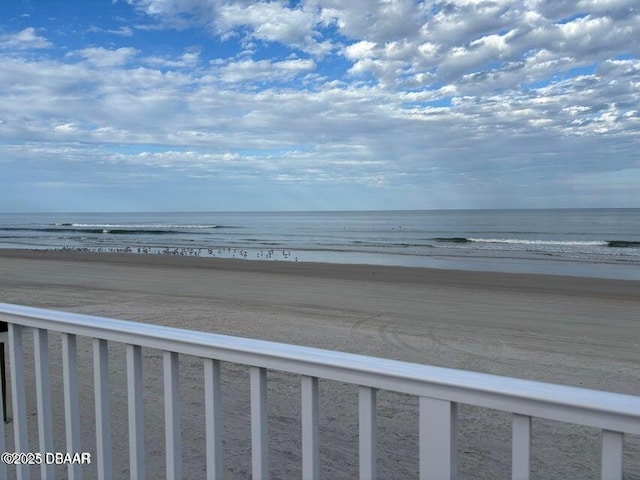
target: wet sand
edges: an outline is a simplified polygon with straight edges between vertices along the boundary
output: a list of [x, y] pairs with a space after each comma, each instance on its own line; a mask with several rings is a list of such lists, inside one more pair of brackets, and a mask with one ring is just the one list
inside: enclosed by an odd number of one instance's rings
[[[640, 395], [640, 281], [377, 266], [233, 260], [156, 255], [0, 250], [0, 301], [330, 349], [577, 386]], [[599, 432], [593, 429], [535, 419], [533, 426], [533, 478], [599, 478]], [[508, 478], [510, 469], [510, 422], [509, 414], [462, 405], [459, 409], [459, 478]], [[357, 478], [357, 387], [320, 381], [322, 478]], [[378, 409], [380, 478], [417, 478], [417, 398], [380, 391]], [[272, 478], [300, 478], [299, 378], [278, 372], [269, 372], [270, 447]], [[248, 478], [250, 470], [248, 382], [246, 366], [223, 365], [225, 462], [228, 478]], [[185, 356], [180, 359], [185, 478], [204, 478], [204, 419], [201, 360]], [[161, 353], [145, 349], [145, 422], [148, 478], [164, 477], [164, 444]], [[123, 345], [110, 345], [115, 477], [128, 478], [126, 387]], [[93, 383], [90, 341], [80, 341], [82, 428], [87, 451], [95, 450], [93, 419]], [[56, 449], [64, 451], [59, 340], [51, 335], [51, 372], [54, 389]], [[625, 478], [640, 478], [640, 439], [625, 437]], [[34, 391], [28, 393], [32, 450], [37, 448]], [[95, 477], [94, 466], [85, 469], [85, 478]], [[32, 359], [26, 371], [32, 376]], [[26, 335], [26, 352], [31, 352]]]

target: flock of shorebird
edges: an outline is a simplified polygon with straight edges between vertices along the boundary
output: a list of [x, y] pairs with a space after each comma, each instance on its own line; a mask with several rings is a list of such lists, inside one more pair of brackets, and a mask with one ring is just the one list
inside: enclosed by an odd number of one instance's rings
[[183, 247], [172, 248], [146, 247], [125, 247], [121, 248], [115, 247], [62, 247], [51, 250], [115, 253], [125, 253], [156, 254], [180, 256], [202, 256], [228, 258], [241, 258], [248, 259], [252, 253], [255, 253], [255, 259], [276, 260], [280, 259], [298, 261], [298, 256], [292, 256], [291, 250], [283, 249], [255, 250], [249, 250], [241, 248], [228, 247], [220, 248], [205, 248]]

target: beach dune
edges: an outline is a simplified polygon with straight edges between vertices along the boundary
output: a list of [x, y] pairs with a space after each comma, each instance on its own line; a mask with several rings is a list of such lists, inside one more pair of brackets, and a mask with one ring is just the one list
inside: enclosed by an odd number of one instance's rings
[[[640, 281], [377, 266], [233, 260], [146, 255], [56, 251], [0, 250], [0, 301], [356, 353], [636, 395], [640, 395]], [[599, 430], [534, 419], [532, 478], [599, 478]], [[459, 474], [462, 479], [508, 478], [510, 469], [510, 415], [505, 413], [463, 405], [459, 409]], [[357, 478], [357, 386], [320, 381], [320, 435], [323, 478]], [[417, 478], [417, 398], [390, 392], [380, 392], [378, 405], [379, 477], [387, 479]], [[300, 478], [300, 380], [293, 375], [269, 371], [270, 460], [273, 478]], [[248, 372], [245, 366], [223, 364], [224, 455], [227, 478], [249, 478], [250, 471]], [[205, 459], [202, 360], [182, 355], [180, 359], [184, 478], [203, 478]], [[164, 477], [164, 445], [161, 352], [144, 350], [145, 424], [148, 479]], [[113, 424], [114, 476], [128, 479], [126, 384], [123, 344], [111, 343], [109, 353]], [[95, 452], [93, 417], [93, 385], [90, 340], [79, 341], [83, 448]], [[65, 451], [59, 339], [53, 334], [50, 339], [56, 450]], [[625, 436], [625, 479], [640, 479], [640, 439]], [[32, 450], [37, 450], [35, 393], [28, 390], [28, 411]], [[94, 464], [85, 468], [85, 478], [95, 478]], [[27, 376], [33, 376], [33, 359], [27, 359]], [[12, 450], [11, 424], [8, 424], [7, 447]], [[30, 335], [26, 335], [25, 350], [30, 356]]]

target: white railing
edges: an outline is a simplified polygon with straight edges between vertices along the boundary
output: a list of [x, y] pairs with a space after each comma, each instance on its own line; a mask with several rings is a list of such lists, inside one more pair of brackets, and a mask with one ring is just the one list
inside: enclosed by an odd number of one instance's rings
[[[531, 458], [531, 418], [536, 417], [595, 427], [602, 430], [601, 476], [606, 480], [622, 479], [623, 434], [640, 434], [640, 397], [402, 362], [353, 354], [84, 315], [0, 303], [0, 321], [9, 322], [9, 353], [15, 446], [18, 451], [29, 452], [24, 373], [23, 331], [25, 327], [33, 328], [39, 444], [40, 452], [53, 451], [51, 400], [48, 358], [48, 331], [62, 333], [63, 380], [65, 411], [66, 446], [69, 452], [80, 451], [80, 440], [76, 336], [93, 338], [98, 477], [106, 480], [112, 477], [107, 341], [126, 343], [130, 478], [145, 478], [141, 347], [163, 350], [166, 452], [167, 478], [182, 478], [180, 408], [178, 385], [178, 354], [187, 354], [203, 358], [205, 375], [206, 463], [208, 478], [223, 478], [221, 419], [220, 362], [225, 361], [248, 365], [250, 370], [252, 470], [254, 479], [268, 479], [267, 404], [266, 371], [272, 369], [301, 375], [302, 473], [304, 479], [319, 478], [318, 378], [359, 385], [359, 466], [361, 479], [376, 478], [376, 391], [382, 389], [419, 396], [419, 467], [421, 479], [456, 478], [456, 415], [458, 402], [512, 412], [512, 479], [529, 479]], [[69, 478], [81, 479], [81, 465], [74, 465], [69, 471]], [[29, 467], [17, 466], [18, 479], [29, 479]], [[51, 466], [41, 465], [41, 478], [52, 478]], [[0, 451], [5, 449], [4, 423], [0, 422]], [[7, 467], [0, 464], [0, 478], [6, 478]]]

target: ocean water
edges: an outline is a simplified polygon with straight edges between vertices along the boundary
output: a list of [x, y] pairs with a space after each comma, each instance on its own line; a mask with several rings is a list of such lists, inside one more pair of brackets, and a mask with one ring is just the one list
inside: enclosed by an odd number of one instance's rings
[[80, 249], [173, 255], [208, 256], [253, 260], [298, 261], [391, 265], [513, 272], [560, 274], [640, 280], [640, 209], [563, 209], [559, 210], [481, 210], [316, 212], [292, 212], [128, 213], [0, 214], [0, 248], [61, 249]]

